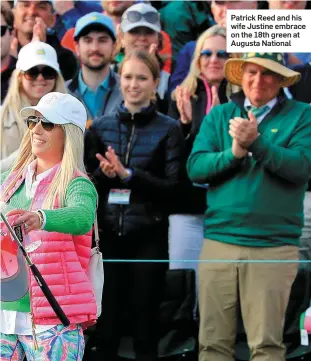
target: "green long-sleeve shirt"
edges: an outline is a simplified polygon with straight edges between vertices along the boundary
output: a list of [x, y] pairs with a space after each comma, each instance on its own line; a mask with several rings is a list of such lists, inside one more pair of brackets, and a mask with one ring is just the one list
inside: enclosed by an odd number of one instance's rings
[[[52, 210], [43, 210], [46, 216], [46, 222], [44, 230], [75, 235], [82, 235], [87, 233], [91, 228], [94, 222], [97, 202], [97, 193], [95, 188], [91, 181], [82, 177], [77, 177], [69, 185], [65, 197], [65, 203], [63, 208]], [[26, 190], [25, 181], [23, 183], [11, 198], [5, 209], [5, 213], [13, 209], [24, 209], [29, 210], [31, 205], [32, 200], [26, 197]], [[15, 302], [1, 302], [0, 307], [2, 309], [29, 312], [30, 308], [28, 292], [23, 298]], [[1, 174], [0, 183], [3, 183], [8, 173]]]
[[223, 242], [248, 246], [278, 246], [286, 244], [298, 245], [303, 223], [303, 200], [308, 181], [311, 175], [311, 109], [309, 105], [291, 100], [286, 100], [277, 105], [260, 124], [258, 129], [261, 134], [248, 149], [252, 154], [241, 159], [236, 158], [231, 151], [232, 139], [229, 133], [229, 120], [235, 117], [247, 118], [246, 113], [234, 102], [214, 107], [204, 119], [187, 164], [187, 168], [190, 179], [195, 182], [210, 184], [207, 194], [207, 209], [205, 214], [204, 233], [205, 238], [211, 239]]

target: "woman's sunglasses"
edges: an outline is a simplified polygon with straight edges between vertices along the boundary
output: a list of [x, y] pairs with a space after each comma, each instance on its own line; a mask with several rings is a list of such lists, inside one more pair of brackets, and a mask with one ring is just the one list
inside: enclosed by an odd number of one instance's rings
[[1, 28], [1, 37], [5, 35], [7, 31], [8, 30], [12, 29], [10, 27], [6, 25], [2, 25]]
[[207, 57], [211, 57], [214, 54], [216, 54], [216, 58], [217, 57], [220, 59], [227, 59], [229, 58], [229, 54], [224, 50], [219, 50], [216, 52], [214, 52], [211, 50], [206, 49], [206, 50], [201, 51], [200, 55], [203, 56]]
[[126, 15], [127, 20], [132, 23], [135, 23], [139, 21], [143, 18], [144, 19], [149, 23], [154, 24], [158, 23], [160, 20], [159, 14], [156, 12], [151, 12], [143, 13], [143, 14], [137, 11], [129, 11]]
[[47, 80], [53, 80], [57, 78], [58, 74], [53, 68], [46, 66], [40, 68], [37, 66], [32, 68], [31, 68], [23, 73], [25, 78], [28, 80], [36, 80], [38, 77], [40, 73], [44, 79]]
[[47, 119], [43, 117], [33, 116], [28, 116], [26, 120], [27, 122], [28, 129], [33, 130], [38, 123], [41, 122], [41, 124], [44, 130], [50, 132], [54, 130], [54, 129], [57, 125], [48, 121]]

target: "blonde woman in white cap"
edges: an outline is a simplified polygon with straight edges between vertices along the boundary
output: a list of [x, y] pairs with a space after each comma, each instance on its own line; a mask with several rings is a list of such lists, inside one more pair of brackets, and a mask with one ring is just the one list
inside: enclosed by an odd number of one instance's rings
[[12, 73], [9, 90], [2, 106], [1, 111], [0, 131], [1, 137], [0, 171], [5, 171], [10, 167], [16, 156], [16, 152], [27, 127], [19, 112], [22, 107], [30, 105], [36, 105], [42, 96], [52, 91], [57, 91], [63, 93], [67, 93], [63, 77], [61, 75], [56, 52], [51, 46], [42, 42], [36, 41], [30, 43], [23, 47], [19, 53], [15, 71]]
[[28, 286], [23, 296], [14, 294], [14, 287], [8, 287], [1, 293], [0, 312], [0, 349], [2, 361], [23, 360], [26, 354], [27, 360], [52, 360], [81, 361], [84, 353], [84, 344], [83, 329], [95, 323], [97, 307], [91, 284], [87, 276], [87, 272], [91, 251], [92, 234], [91, 230], [94, 222], [97, 199], [96, 189], [86, 175], [83, 163], [83, 139], [87, 118], [86, 110], [80, 101], [68, 94], [53, 92], [42, 97], [37, 106], [23, 108], [20, 114], [26, 118], [28, 129], [24, 135], [19, 153], [11, 171], [1, 175], [1, 201], [5, 203], [5, 212], [9, 220], [15, 224], [21, 224], [29, 237], [23, 240], [32, 260], [44, 277], [50, 289], [69, 320], [70, 326], [63, 326], [40, 289], [31, 272], [28, 276]]

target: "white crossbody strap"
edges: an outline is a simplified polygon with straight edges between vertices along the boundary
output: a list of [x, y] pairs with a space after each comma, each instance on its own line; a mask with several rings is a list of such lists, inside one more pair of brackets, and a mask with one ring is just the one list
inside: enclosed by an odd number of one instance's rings
[[96, 250], [98, 254], [100, 252], [99, 247], [99, 232], [98, 227], [97, 214], [97, 212], [95, 216], [94, 227], [94, 232], [95, 238]]

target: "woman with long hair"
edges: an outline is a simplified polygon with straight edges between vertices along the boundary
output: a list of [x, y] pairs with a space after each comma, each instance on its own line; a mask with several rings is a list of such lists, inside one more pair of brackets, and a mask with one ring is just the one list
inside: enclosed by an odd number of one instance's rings
[[68, 327], [63, 326], [39, 287], [32, 273], [28, 271], [27, 279], [15, 286], [20, 274], [14, 271], [13, 265], [17, 262], [16, 257], [6, 257], [5, 253], [1, 253], [1, 279], [6, 276], [7, 288], [1, 288], [0, 320], [0, 344], [1, 360], [6, 361], [14, 359], [23, 360], [25, 354], [28, 360], [53, 360], [82, 361], [84, 349], [83, 328], [95, 323], [97, 310], [95, 298], [87, 273], [91, 252], [92, 230], [97, 202], [97, 191], [87, 176], [83, 162], [83, 136], [87, 119], [86, 111], [82, 103], [69, 94], [54, 92], [44, 95], [37, 105], [23, 108], [20, 114], [25, 117], [28, 128], [22, 140], [18, 155], [11, 169], [1, 175], [1, 200], [4, 204], [3, 211], [12, 225], [19, 225], [24, 233], [24, 246], [29, 253], [31, 259], [45, 279], [51, 291], [71, 323]]
[[[99, 228], [106, 240], [100, 244], [104, 259], [111, 260], [104, 263], [105, 279], [102, 303], [102, 313], [98, 320], [95, 338], [97, 353], [97, 360], [115, 360], [123, 328], [124, 310], [128, 311], [136, 356], [137, 360], [157, 361], [158, 335], [158, 308], [165, 280], [166, 264], [162, 262], [151, 262], [147, 260], [162, 260], [168, 258], [168, 214], [175, 188], [179, 178], [183, 144], [183, 138], [178, 122], [158, 112], [154, 103], [154, 92], [158, 85], [160, 74], [159, 64], [154, 56], [145, 51], [135, 51], [126, 55], [120, 66], [120, 83], [124, 102], [115, 114], [103, 117], [101, 122], [94, 123], [86, 134], [85, 149], [85, 160], [87, 169], [94, 178], [99, 195]], [[124, 262], [110, 262], [121, 258]]]
[[9, 89], [5, 99], [1, 108], [1, 114], [0, 123], [1, 131], [0, 135], [1, 139], [0, 169], [3, 173], [11, 166], [16, 156], [21, 141], [27, 129], [24, 119], [19, 114], [21, 108], [27, 106], [36, 105], [42, 96], [52, 91], [67, 93], [65, 83], [60, 71], [56, 52], [50, 45], [38, 41], [34, 41], [23, 47], [19, 52], [16, 67], [11, 76]]
[[[186, 142], [186, 149], [183, 169], [184, 181], [180, 183], [179, 195], [175, 203], [174, 213], [169, 218], [169, 245], [170, 269], [183, 268], [189, 268], [197, 270], [198, 260], [203, 240], [203, 216], [205, 209], [205, 202], [207, 186], [193, 185], [187, 177], [185, 163], [191, 151], [195, 137], [198, 132], [204, 116], [209, 113], [212, 107], [218, 104], [228, 102], [233, 87], [225, 80], [224, 71], [224, 65], [229, 56], [226, 50], [226, 29], [216, 24], [204, 32], [197, 41], [195, 50], [189, 73], [181, 85], [173, 92], [168, 115], [179, 120], [181, 125]], [[185, 263], [185, 259], [194, 261]]]

